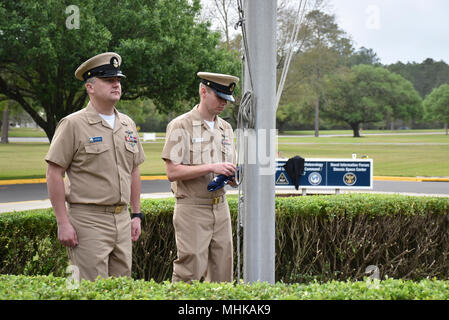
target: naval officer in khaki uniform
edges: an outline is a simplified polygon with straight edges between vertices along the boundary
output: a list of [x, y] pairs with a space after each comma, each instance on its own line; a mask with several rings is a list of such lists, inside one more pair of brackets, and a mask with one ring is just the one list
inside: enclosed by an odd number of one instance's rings
[[[224, 109], [228, 101], [234, 101], [232, 94], [239, 79], [235, 76], [212, 73], [201, 72], [197, 74], [200, 79], [199, 93], [201, 102], [189, 112], [178, 117], [170, 122], [167, 127], [166, 140], [161, 159], [165, 160], [168, 179], [172, 182], [171, 187], [176, 199], [173, 221], [175, 230], [177, 250], [177, 258], [174, 262], [172, 281], [185, 281], [200, 280], [204, 277], [205, 281], [220, 282], [231, 282], [233, 278], [233, 254], [231, 221], [228, 204], [226, 200], [224, 188], [209, 193], [206, 186], [215, 176], [220, 174], [231, 175], [235, 173], [235, 153], [233, 143], [233, 131], [231, 125], [218, 116]], [[235, 186], [234, 179], [230, 184]]]
[[[126, 115], [118, 112], [115, 107], [121, 96], [121, 85], [119, 80], [126, 76], [120, 71], [121, 57], [114, 52], [107, 52], [93, 57], [82, 64], [75, 72], [76, 78], [83, 81], [90, 100], [87, 107], [62, 119], [59, 123], [45, 159], [48, 163], [47, 176], [47, 186], [58, 224], [58, 240], [66, 246], [73, 273], [81, 279], [94, 280], [98, 277], [131, 276], [132, 248], [132, 240], [136, 241], [140, 235], [142, 214], [140, 212], [140, 175], [139, 166], [145, 159], [143, 151], [134, 122]], [[133, 213], [131, 218], [128, 210], [129, 202]]]

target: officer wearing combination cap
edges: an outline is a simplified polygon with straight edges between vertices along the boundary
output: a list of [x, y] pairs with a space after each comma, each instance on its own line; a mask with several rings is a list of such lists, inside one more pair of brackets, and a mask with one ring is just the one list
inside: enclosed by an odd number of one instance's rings
[[[45, 159], [48, 163], [47, 174], [47, 187], [58, 225], [58, 239], [66, 247], [74, 276], [93, 281], [98, 277], [121, 276], [131, 276], [132, 241], [136, 241], [141, 233], [140, 192], [140, 175], [139, 166], [145, 159], [135, 124], [129, 117], [117, 111], [115, 107], [121, 96], [121, 87], [120, 80], [126, 76], [120, 71], [121, 57], [113, 52], [107, 52], [93, 57], [81, 64], [75, 73], [76, 78], [85, 82], [85, 87], [90, 100], [85, 108], [62, 119], [59, 123]], [[131, 204], [132, 216], [128, 212], [128, 204]]]
[[[189, 282], [203, 279], [213, 282], [231, 282], [233, 278], [233, 254], [231, 221], [228, 204], [226, 200], [224, 188], [209, 193], [207, 187], [210, 181], [216, 176], [222, 174], [229, 176], [235, 174], [235, 152], [233, 144], [233, 131], [231, 125], [219, 117], [228, 101], [234, 101], [232, 94], [239, 79], [235, 76], [213, 73], [199, 72], [200, 83], [199, 87], [200, 103], [189, 112], [174, 119], [167, 126], [166, 139], [161, 158], [165, 161], [167, 175], [176, 200], [173, 220], [175, 231], [177, 250], [177, 258], [174, 262], [172, 280]], [[234, 179], [230, 184], [236, 186]]]

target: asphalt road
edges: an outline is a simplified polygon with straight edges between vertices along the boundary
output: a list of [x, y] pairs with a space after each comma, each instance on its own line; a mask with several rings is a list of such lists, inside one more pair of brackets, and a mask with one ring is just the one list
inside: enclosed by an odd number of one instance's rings
[[[398, 181], [373, 181], [373, 192], [399, 193], [449, 196], [449, 182], [420, 182]], [[0, 185], [0, 203], [17, 202], [21, 201], [40, 200], [48, 199], [48, 195], [46, 185], [45, 183], [38, 183], [34, 184]], [[141, 194], [170, 193], [170, 183], [166, 180], [142, 180]]]
[[[48, 195], [47, 188], [45, 183], [37, 183], [33, 184], [26, 184], [4, 185], [0, 185], [0, 203], [12, 202], [49, 199]], [[166, 180], [153, 180], [149, 181], [142, 181], [141, 188], [141, 193], [151, 193], [170, 192], [170, 183]]]

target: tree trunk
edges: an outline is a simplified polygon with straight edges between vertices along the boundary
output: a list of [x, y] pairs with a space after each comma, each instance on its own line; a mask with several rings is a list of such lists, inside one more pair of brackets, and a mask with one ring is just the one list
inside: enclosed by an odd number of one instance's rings
[[285, 123], [280, 121], [277, 121], [277, 127], [279, 134], [283, 134], [285, 130], [284, 129]]
[[41, 126], [41, 127], [45, 132], [50, 142], [52, 141], [58, 122], [55, 115], [52, 113], [47, 113], [47, 121], [46, 121], [44, 126]]
[[449, 135], [448, 128], [448, 123], [445, 123], [444, 127], [446, 132], [446, 135]]
[[355, 138], [360, 137], [359, 128], [359, 123], [354, 123], [350, 124], [350, 125], [353, 131], [353, 137]]
[[9, 143], [8, 135], [9, 125], [9, 111], [8, 106], [6, 106], [3, 112], [2, 125], [2, 129], [1, 142], [2, 144], [6, 144]]
[[319, 97], [316, 98], [315, 113], [315, 120], [314, 124], [315, 132], [315, 137], [319, 137]]

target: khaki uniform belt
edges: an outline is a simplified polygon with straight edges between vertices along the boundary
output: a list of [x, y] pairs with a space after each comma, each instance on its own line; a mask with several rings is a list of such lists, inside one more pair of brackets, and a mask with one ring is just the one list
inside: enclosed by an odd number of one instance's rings
[[122, 212], [126, 207], [127, 209], [127, 205], [122, 204], [118, 205], [110, 205], [112, 206], [105, 205], [85, 204], [73, 204], [69, 203], [69, 208], [79, 208], [89, 210], [112, 213], [114, 214], [118, 214]]
[[176, 199], [176, 203], [180, 204], [184, 204], [203, 205], [215, 205], [224, 202], [226, 198], [225, 197], [224, 195], [221, 196], [213, 198], [178, 198]]

